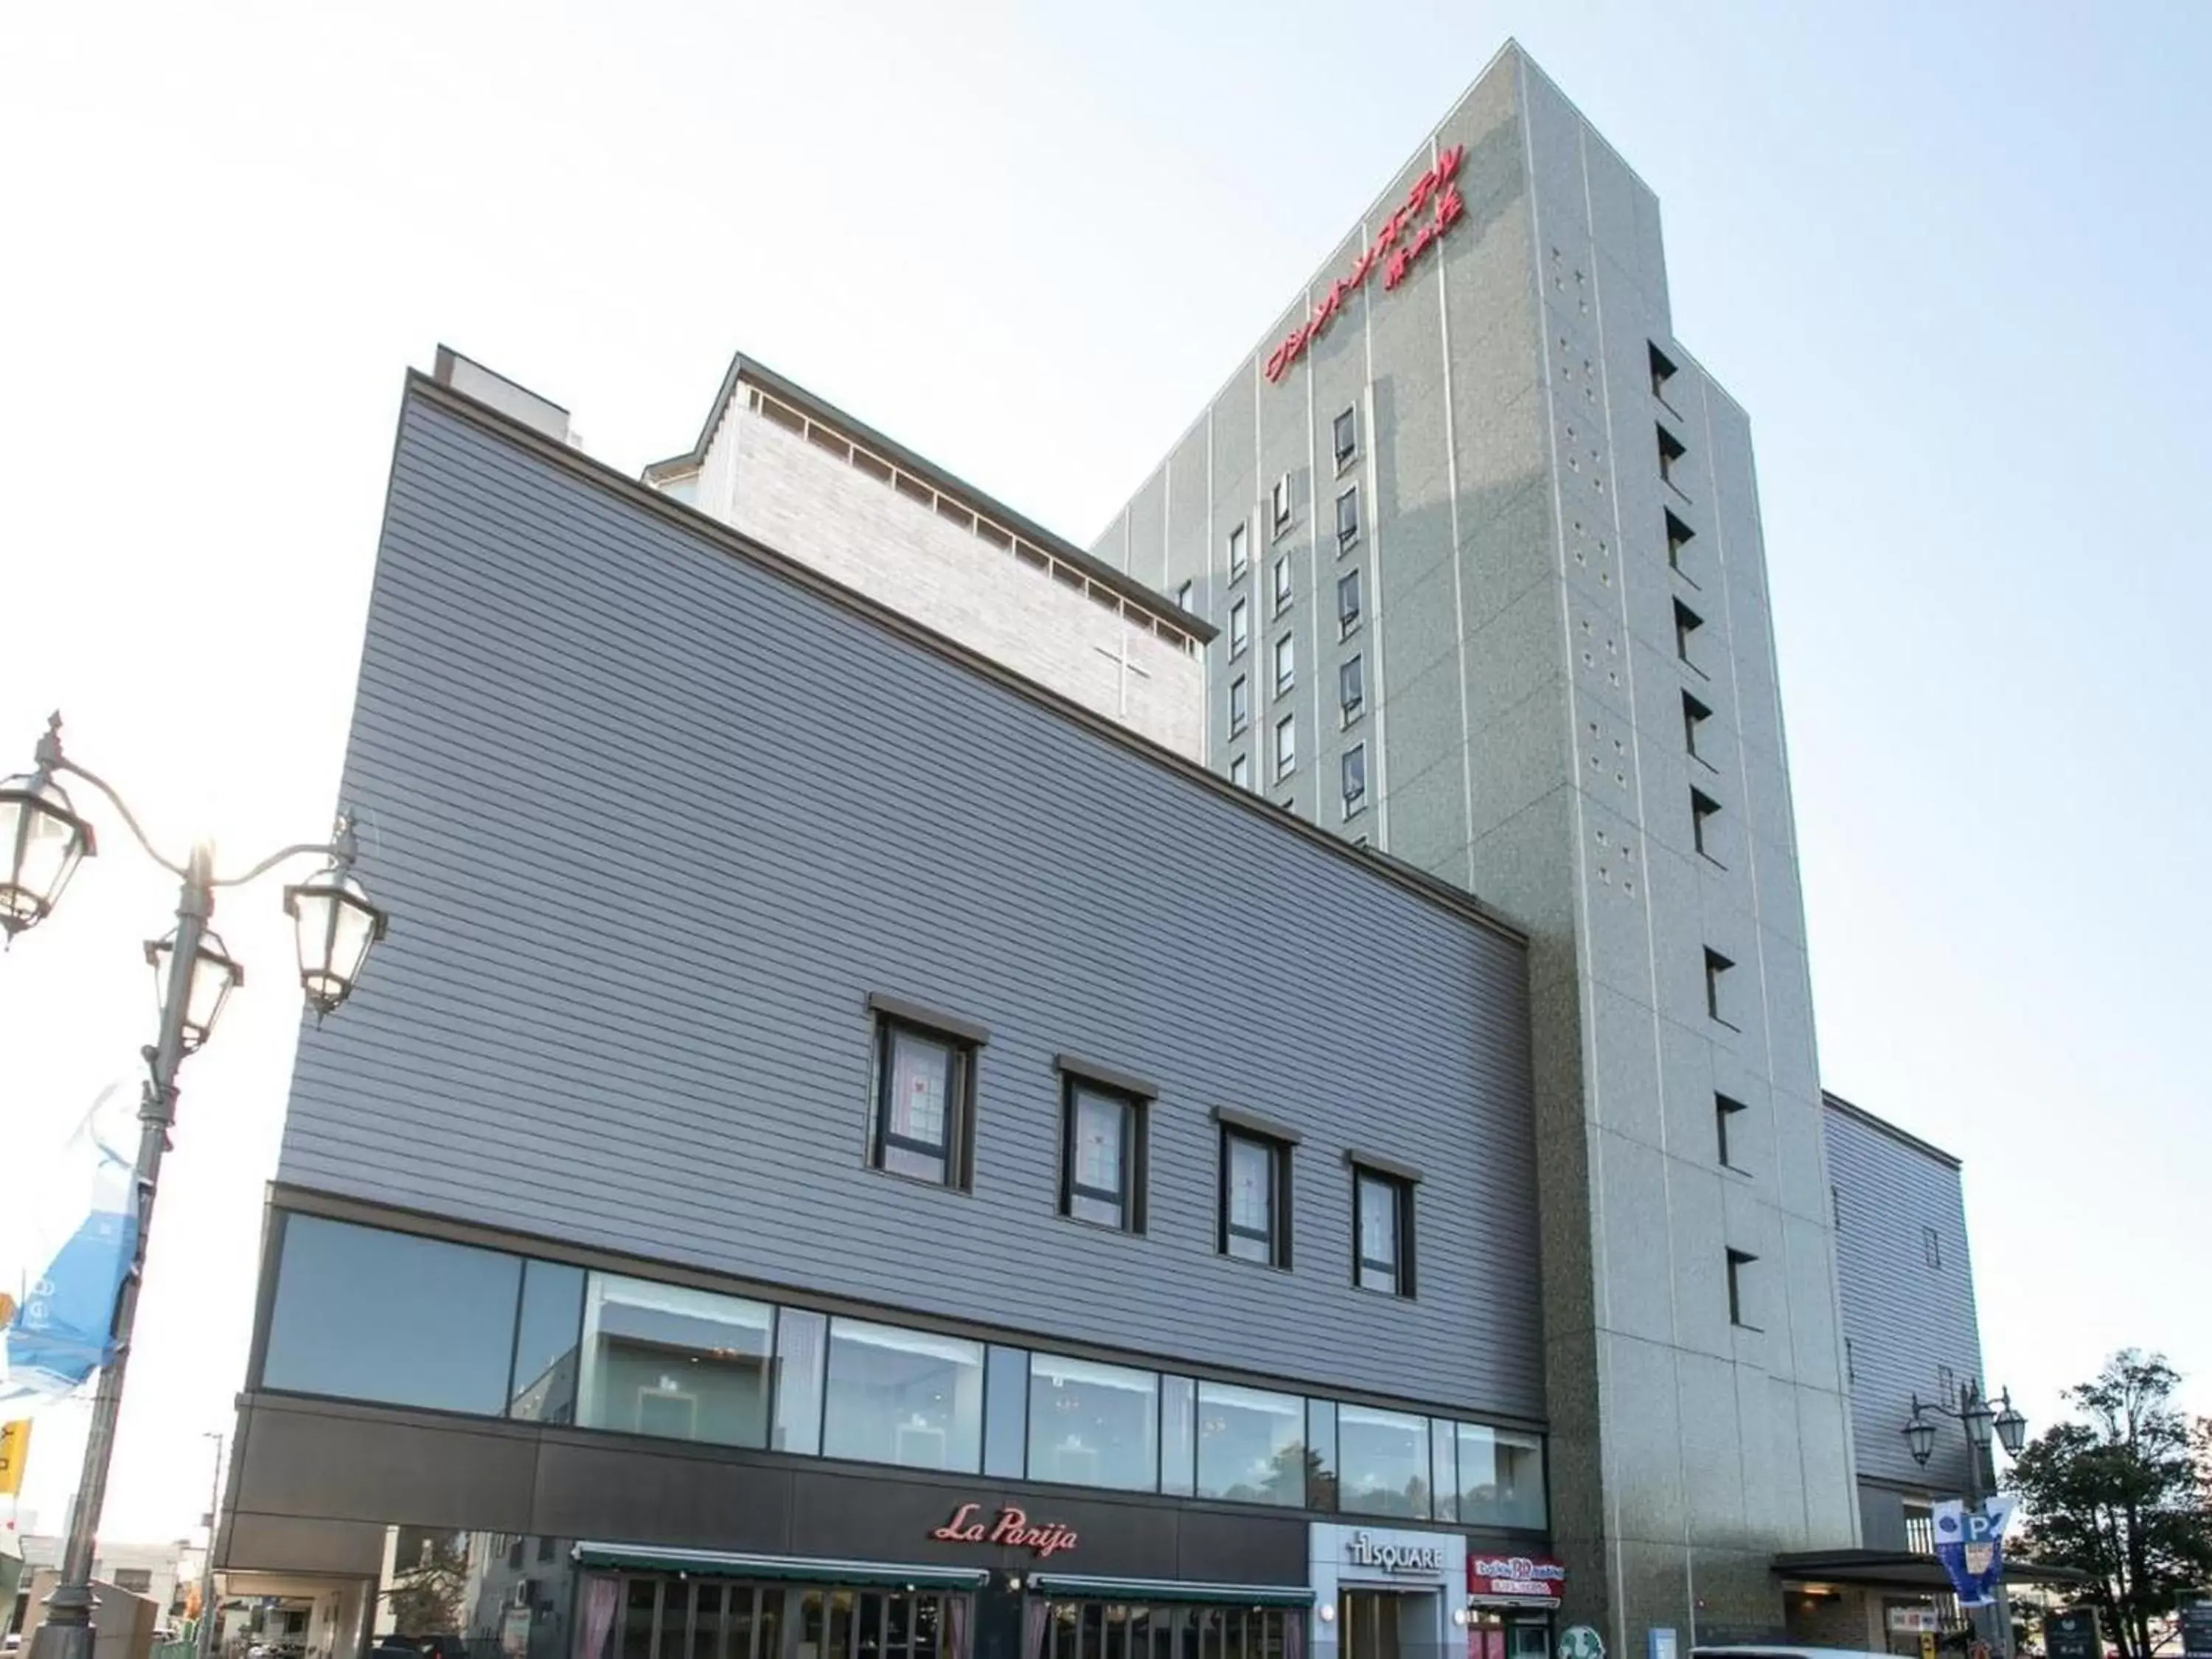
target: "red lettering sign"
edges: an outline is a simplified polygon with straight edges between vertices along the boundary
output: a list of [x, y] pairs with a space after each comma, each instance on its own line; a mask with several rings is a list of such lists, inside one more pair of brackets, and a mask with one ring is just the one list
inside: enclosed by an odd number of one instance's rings
[[973, 1502], [962, 1504], [944, 1524], [932, 1530], [929, 1535], [933, 1540], [964, 1544], [987, 1544], [1027, 1550], [1042, 1559], [1076, 1548], [1079, 1540], [1077, 1531], [1060, 1522], [1031, 1523], [1024, 1510], [1018, 1507], [1004, 1506], [988, 1525], [979, 1518], [982, 1506]]
[[[1343, 308], [1348, 295], [1360, 289], [1376, 265], [1382, 265], [1386, 290], [1401, 284], [1414, 261], [1464, 215], [1464, 202], [1454, 179], [1463, 159], [1465, 146], [1455, 145], [1443, 150], [1358, 257], [1348, 276], [1336, 280], [1304, 321], [1274, 348], [1262, 367], [1269, 382], [1278, 382]], [[1430, 215], [1416, 231], [1411, 228], [1425, 209]]]
[[1556, 1601], [1562, 1598], [1566, 1574], [1564, 1566], [1549, 1558], [1488, 1556], [1471, 1552], [1467, 1567], [1469, 1592], [1478, 1597]]

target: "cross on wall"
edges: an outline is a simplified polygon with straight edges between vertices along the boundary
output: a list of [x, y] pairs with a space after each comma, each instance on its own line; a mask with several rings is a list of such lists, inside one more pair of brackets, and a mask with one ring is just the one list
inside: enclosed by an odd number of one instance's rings
[[1128, 650], [1128, 632], [1125, 626], [1117, 635], [1116, 648], [1093, 646], [1094, 652], [1109, 659], [1116, 666], [1117, 714], [1125, 719], [1127, 714], [1129, 678], [1131, 675], [1144, 678], [1152, 678], [1148, 671], [1131, 660]]

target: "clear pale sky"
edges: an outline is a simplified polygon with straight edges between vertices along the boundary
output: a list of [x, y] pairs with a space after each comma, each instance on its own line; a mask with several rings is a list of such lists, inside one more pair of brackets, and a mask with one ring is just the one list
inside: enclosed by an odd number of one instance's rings
[[[741, 348], [1080, 542], [1094, 535], [1506, 36], [1516, 34], [1661, 196], [1678, 336], [1750, 409], [1756, 433], [1827, 1085], [1964, 1156], [1988, 1370], [2045, 1426], [2058, 1390], [2124, 1343], [2166, 1350], [2212, 1412], [2212, 1125], [2203, 1061], [2212, 908], [2203, 669], [2212, 354], [2201, 290], [2212, 256], [2212, 8], [2197, 0], [1612, 3], [136, 3], [11, 7], [0, 30], [0, 772], [22, 768], [48, 708], [65, 708], [75, 757], [112, 775], [172, 845], [210, 830], [240, 862], [324, 830], [336, 787], [402, 374], [444, 340], [569, 406], [591, 451], [629, 470], [690, 444], [732, 349]], [[242, 1380], [259, 1228], [298, 1015], [277, 890], [228, 897], [216, 922], [252, 978], [185, 1079], [106, 1532], [115, 1539], [179, 1536], [205, 1507], [209, 1445]], [[154, 1014], [140, 940], [166, 928], [170, 892], [102, 814], [104, 848], [57, 917], [0, 961], [0, 1146], [49, 1132], [131, 1066]], [[58, 1524], [82, 1411], [50, 1414], [33, 1449], [26, 1501]]]

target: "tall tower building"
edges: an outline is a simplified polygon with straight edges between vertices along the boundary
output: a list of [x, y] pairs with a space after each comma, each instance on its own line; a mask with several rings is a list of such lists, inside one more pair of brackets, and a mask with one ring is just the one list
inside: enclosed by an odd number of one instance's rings
[[1708, 1640], [1779, 1627], [1776, 1553], [1856, 1544], [1857, 1521], [1803, 919], [1752, 445], [1747, 416], [1672, 334], [1656, 198], [1517, 46], [1508, 46], [1378, 197], [1095, 544], [1099, 557], [1191, 606], [1220, 631], [1206, 647], [1207, 763], [1301, 815], [1483, 895], [1529, 927], [1553, 1534], [1570, 1565], [1570, 1613], [1597, 1622], [1620, 1652], [1639, 1652], [1651, 1627]]

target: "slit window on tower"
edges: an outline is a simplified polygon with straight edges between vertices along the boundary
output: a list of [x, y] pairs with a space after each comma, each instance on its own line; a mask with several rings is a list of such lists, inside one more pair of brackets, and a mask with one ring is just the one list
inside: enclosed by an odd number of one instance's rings
[[1712, 710], [1685, 690], [1682, 698], [1686, 751], [1692, 757], [1703, 760], [1706, 758], [1700, 747], [1700, 730], [1711, 717]]
[[1674, 621], [1679, 660], [1695, 667], [1696, 664], [1692, 651], [1693, 638], [1704, 624], [1701, 617], [1677, 599], [1674, 604]]
[[1651, 389], [1654, 396], [1663, 403], [1668, 401], [1668, 386], [1678, 371], [1676, 364], [1654, 343], [1648, 345]]
[[1716, 862], [1714, 842], [1715, 836], [1712, 822], [1720, 811], [1719, 804], [1695, 787], [1690, 791], [1692, 818], [1693, 844], [1696, 851]]
[[1337, 610], [1340, 638], [1348, 638], [1359, 629], [1363, 606], [1362, 576], [1359, 569], [1355, 568], [1346, 572], [1339, 580], [1337, 586]]
[[1668, 562], [1671, 568], [1687, 575], [1684, 564], [1685, 555], [1693, 538], [1693, 532], [1672, 510], [1665, 510], [1664, 517]]
[[1686, 453], [1685, 446], [1662, 426], [1656, 428], [1656, 437], [1660, 473], [1663, 482], [1680, 489], [1682, 482], [1681, 464]]

